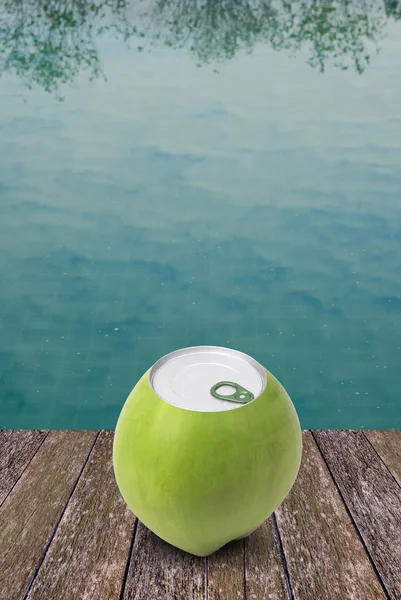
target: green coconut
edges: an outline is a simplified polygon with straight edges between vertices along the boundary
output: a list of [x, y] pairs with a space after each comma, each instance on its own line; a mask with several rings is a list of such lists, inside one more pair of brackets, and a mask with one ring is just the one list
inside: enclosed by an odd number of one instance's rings
[[185, 551], [198, 556], [210, 555], [232, 540], [246, 536], [259, 527], [284, 500], [294, 483], [299, 469], [302, 451], [302, 435], [297, 413], [286, 391], [274, 376], [266, 370], [267, 384], [262, 394], [252, 401], [236, 409], [217, 412], [201, 412], [180, 408], [161, 399], [153, 390], [150, 383], [150, 369], [143, 376], [127, 398], [117, 422], [113, 446], [113, 464], [117, 484], [123, 498], [132, 511], [148, 528], [165, 541]]

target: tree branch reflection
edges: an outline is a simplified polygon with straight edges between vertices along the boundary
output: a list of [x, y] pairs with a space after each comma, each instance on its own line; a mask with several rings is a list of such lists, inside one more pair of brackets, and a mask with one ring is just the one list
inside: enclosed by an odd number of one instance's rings
[[103, 75], [97, 44], [99, 36], [106, 34], [134, 45], [138, 51], [156, 46], [187, 49], [195, 59], [198, 65], [220, 63], [231, 59], [241, 51], [251, 52], [257, 43], [265, 43], [276, 51], [285, 50], [293, 54], [305, 51], [308, 64], [323, 73], [329, 63], [341, 69], [354, 69], [361, 75], [369, 63], [371, 54], [377, 50], [380, 40], [385, 36], [386, 22], [390, 19], [401, 19], [401, 0], [143, 0], [0, 0], [0, 75], [6, 72], [16, 74], [27, 87], [37, 85], [49, 92], [59, 93], [60, 85], [75, 81], [79, 74], [84, 73], [91, 81]]

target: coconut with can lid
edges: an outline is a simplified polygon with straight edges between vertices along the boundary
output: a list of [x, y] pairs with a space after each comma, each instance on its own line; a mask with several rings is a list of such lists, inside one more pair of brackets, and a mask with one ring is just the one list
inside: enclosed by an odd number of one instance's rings
[[113, 466], [120, 493], [135, 515], [150, 529], [165, 541], [183, 550], [198, 556], [210, 555], [231, 540], [247, 536], [266, 520], [285, 498], [295, 481], [301, 460], [302, 446], [301, 430], [296, 411], [287, 393], [275, 377], [251, 357], [236, 350], [224, 348], [199, 346], [172, 352], [161, 359], [143, 375], [126, 400], [117, 422], [113, 445]]

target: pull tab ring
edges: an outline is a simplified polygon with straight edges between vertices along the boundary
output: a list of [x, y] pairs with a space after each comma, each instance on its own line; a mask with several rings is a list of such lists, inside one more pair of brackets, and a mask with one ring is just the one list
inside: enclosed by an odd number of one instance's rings
[[[217, 383], [212, 387], [210, 391], [212, 396], [218, 399], [240, 403], [244, 404], [254, 399], [254, 395], [249, 391], [244, 388], [238, 384], [234, 382], [226, 381], [222, 381]], [[217, 389], [223, 386], [227, 386], [234, 387], [236, 391], [232, 394], [227, 396], [218, 393]]]

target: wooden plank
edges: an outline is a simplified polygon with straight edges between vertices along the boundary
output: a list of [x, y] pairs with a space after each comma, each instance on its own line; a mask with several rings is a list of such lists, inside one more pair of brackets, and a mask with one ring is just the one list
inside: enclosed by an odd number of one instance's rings
[[228, 544], [207, 558], [208, 586], [208, 600], [226, 600], [229, 598], [233, 600], [245, 600], [245, 589], [244, 548], [245, 540], [237, 540]]
[[385, 431], [387, 430], [368, 430], [363, 432], [378, 453], [400, 486], [401, 486], [401, 430]]
[[51, 431], [42, 445], [0, 509], [0, 600], [21, 600], [32, 579], [55, 529], [86, 459], [96, 437], [96, 431]]
[[385, 600], [386, 596], [376, 575], [373, 567], [315, 442], [310, 432], [303, 432], [303, 454], [301, 468], [296, 482], [286, 500], [276, 511], [277, 520], [288, 567], [294, 600], [308, 600], [312, 598], [328, 600], [362, 600]]
[[0, 430], [0, 506], [27, 466], [47, 434], [47, 431], [37, 430]]
[[401, 492], [398, 485], [366, 438], [362, 431], [316, 431], [314, 434], [323, 453], [326, 461], [378, 571], [389, 595], [394, 600], [401, 598]]
[[273, 514], [268, 520], [245, 540], [246, 590], [246, 596], [247, 600], [288, 600], [291, 598], [281, 557], [279, 541]]
[[124, 502], [116, 485], [112, 463], [112, 451], [113, 431], [102, 431], [99, 436], [61, 520], [43, 563], [26, 600], [57, 600], [64, 598], [70, 600], [78, 600], [100, 598], [104, 600], [119, 600], [122, 583], [129, 555], [129, 551], [136, 518]]
[[123, 600], [204, 600], [206, 585], [206, 559], [188, 554], [170, 545], [159, 538], [138, 521], [138, 525], [124, 593]]

